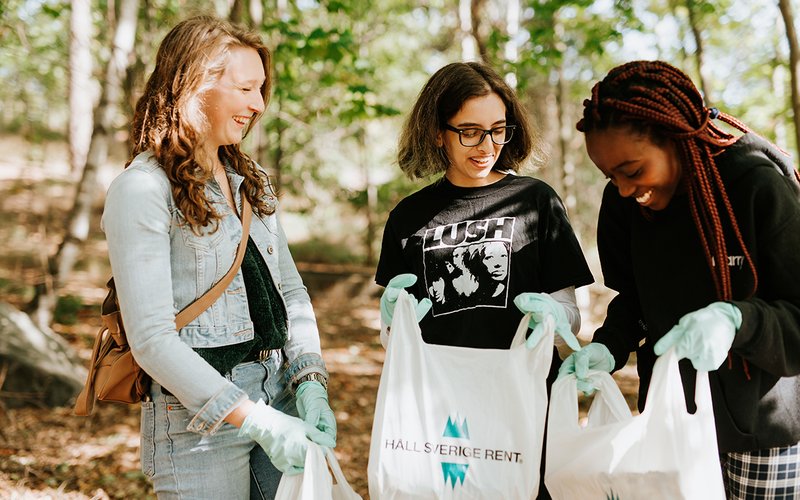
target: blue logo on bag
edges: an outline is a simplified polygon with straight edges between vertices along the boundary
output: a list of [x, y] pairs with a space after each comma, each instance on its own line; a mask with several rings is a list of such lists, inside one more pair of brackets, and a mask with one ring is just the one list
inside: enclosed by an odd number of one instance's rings
[[459, 423], [457, 417], [454, 422], [449, 416], [443, 433], [443, 437], [460, 438], [469, 439], [469, 432], [467, 423], [465, 418]]
[[453, 489], [458, 481], [463, 485], [463, 484], [469, 464], [450, 463], [442, 462], [441, 464], [445, 482], [446, 485], [449, 480]]
[[[461, 463], [441, 462], [443, 476], [445, 484], [449, 482], [453, 490], [459, 481], [463, 486], [469, 464]], [[459, 419], [458, 415], [454, 418], [448, 417], [442, 436], [447, 438], [464, 439], [469, 439], [469, 432], [466, 418]]]

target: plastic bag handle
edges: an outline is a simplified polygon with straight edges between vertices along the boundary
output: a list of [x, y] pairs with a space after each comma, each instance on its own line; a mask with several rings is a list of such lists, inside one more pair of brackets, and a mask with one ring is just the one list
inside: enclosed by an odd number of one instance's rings
[[[533, 313], [526, 313], [521, 320], [518, 326], [515, 334], [512, 340], [511, 345], [512, 349], [521, 345], [525, 343], [527, 333], [529, 329], [530, 320]], [[548, 337], [547, 332], [542, 337], [543, 340]], [[549, 325], [547, 322], [544, 324]]]
[[[655, 362], [647, 399], [642, 413], [649, 412], [675, 410], [689, 415], [686, 405], [685, 394], [678, 362], [678, 358], [674, 346], [657, 358]], [[694, 398], [697, 411], [713, 411], [708, 373], [703, 371], [697, 371], [696, 377]], [[651, 393], [655, 397], [650, 397]]]
[[354, 500], [356, 499], [361, 500], [361, 497], [353, 489], [347, 481], [335, 455], [331, 448], [323, 447], [323, 452], [329, 468], [331, 470], [335, 485], [338, 486], [340, 494], [344, 494], [346, 498]]
[[589, 370], [588, 377], [596, 389], [596, 394], [589, 411], [588, 418], [590, 425], [592, 421], [592, 409], [598, 410], [594, 405], [603, 404], [610, 412], [616, 421], [624, 421], [632, 417], [631, 411], [619, 386], [612, 376], [608, 372], [601, 370]]
[[408, 292], [405, 290], [400, 290], [396, 301], [393, 320], [391, 326], [400, 321], [409, 321], [415, 328], [392, 328], [387, 345], [387, 351], [390, 343], [397, 342], [398, 338], [403, 337], [403, 341], [412, 343], [416, 345], [420, 345], [424, 344], [421, 335], [421, 331], [416, 320], [416, 313]]
[[710, 383], [707, 371], [698, 371], [696, 376], [695, 391], [695, 395], [694, 395], [696, 407], [698, 412], [703, 411], [713, 412], [713, 405], [711, 396]]

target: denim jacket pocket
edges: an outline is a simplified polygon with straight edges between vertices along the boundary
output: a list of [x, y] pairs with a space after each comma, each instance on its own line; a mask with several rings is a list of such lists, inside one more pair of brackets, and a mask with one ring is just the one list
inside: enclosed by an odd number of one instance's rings
[[220, 221], [210, 223], [208, 226], [200, 228], [197, 234], [185, 220], [180, 211], [178, 211], [181, 222], [179, 225], [182, 238], [186, 246], [199, 251], [208, 252], [213, 252], [216, 247], [220, 244], [224, 236], [224, 229]]

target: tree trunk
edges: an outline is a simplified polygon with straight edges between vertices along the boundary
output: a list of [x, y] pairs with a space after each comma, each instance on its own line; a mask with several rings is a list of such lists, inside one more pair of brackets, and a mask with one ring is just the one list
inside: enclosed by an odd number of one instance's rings
[[695, 0], [686, 0], [686, 5], [688, 12], [688, 18], [695, 44], [695, 59], [696, 69], [700, 83], [700, 88], [707, 103], [713, 102], [710, 86], [708, 80], [705, 76], [704, 71], [704, 44], [702, 38], [702, 34], [697, 17]]
[[64, 405], [80, 392], [87, 375], [83, 362], [69, 344], [60, 336], [47, 328], [37, 328], [28, 316], [10, 305], [0, 301], [0, 407], [46, 406], [51, 407]]
[[365, 210], [366, 222], [365, 253], [367, 265], [371, 266], [375, 264], [374, 242], [376, 234], [376, 223], [375, 216], [377, 212], [377, 188], [370, 175], [370, 159], [367, 136], [368, 131], [365, 126], [360, 126], [356, 134], [360, 150], [361, 168], [363, 173], [366, 198]]
[[795, 130], [796, 150], [800, 150], [800, 73], [800, 46], [798, 43], [797, 33], [794, 26], [794, 12], [790, 0], [779, 0], [779, 6], [785, 26], [787, 41], [788, 39], [790, 60], [789, 69], [791, 81], [791, 96], [794, 126]]
[[250, 0], [249, 5], [249, 11], [251, 23], [251, 27], [260, 27], [263, 22], [263, 7], [262, 0]]
[[569, 102], [569, 83], [564, 76], [563, 67], [561, 64], [558, 68], [557, 99], [559, 135], [559, 153], [562, 161], [561, 190], [561, 195], [569, 213], [575, 213], [576, 207], [575, 184], [575, 164], [568, 145], [573, 134], [571, 125], [573, 120], [568, 108], [567, 102]]
[[472, 0], [471, 5], [471, 11], [470, 15], [471, 23], [470, 31], [472, 37], [475, 42], [479, 56], [481, 61], [490, 61], [487, 43], [482, 37], [480, 28], [481, 26], [483, 6], [487, 0]]
[[575, 199], [573, 191], [574, 179], [574, 166], [572, 162], [568, 145], [572, 132], [571, 126], [573, 119], [569, 112], [570, 94], [569, 84], [564, 75], [564, 69], [567, 47], [565, 41], [565, 29], [557, 11], [553, 17], [553, 45], [557, 52], [562, 55], [556, 67], [552, 69], [555, 82], [554, 86], [555, 108], [554, 113], [557, 143], [558, 158], [560, 162], [558, 184], [556, 188], [559, 192], [568, 210], [572, 211], [575, 207]]
[[[504, 49], [504, 57], [506, 61], [513, 64], [519, 61], [519, 53], [516, 39], [519, 31], [520, 4], [520, 0], [509, 0], [507, 5], [506, 16], [506, 29], [509, 40], [506, 43]], [[512, 71], [505, 74], [504, 77], [510, 87], [516, 89], [518, 81], [516, 73]]]
[[282, 104], [279, 96], [275, 96], [274, 100], [275, 104], [274, 137], [264, 129], [266, 137], [264, 141], [261, 141], [259, 158], [262, 158], [261, 164], [270, 174], [274, 181], [274, 187], [279, 195], [282, 191], [283, 184], [282, 171], [282, 166], [284, 158], [284, 151], [282, 146], [283, 140], [282, 136], [285, 129], [281, 116], [281, 112]]
[[70, 274], [78, 257], [79, 252], [89, 233], [92, 205], [98, 194], [97, 177], [99, 168], [106, 162], [112, 136], [114, 120], [123, 90], [123, 83], [134, 45], [139, 8], [139, 0], [121, 0], [119, 17], [112, 44], [112, 51], [107, 66], [99, 103], [95, 110], [94, 121], [94, 129], [87, 159], [66, 224], [67, 231], [54, 257], [50, 260], [48, 272], [52, 278], [52, 287], [47, 287], [43, 284], [37, 287], [37, 292], [32, 304], [36, 310], [34, 322], [41, 327], [47, 326], [51, 323], [55, 302], [55, 292]]
[[228, 17], [229, 21], [237, 24], [244, 23], [244, 15], [245, 9], [244, 0], [233, 0]]
[[478, 44], [473, 32], [472, 10], [472, 0], [459, 0], [459, 11], [458, 9], [461, 43], [461, 61], [473, 61], [477, 60]]
[[68, 135], [71, 172], [76, 173], [82, 172], [86, 161], [91, 139], [93, 124], [92, 111], [95, 99], [95, 94], [92, 79], [92, 57], [90, 49], [90, 40], [92, 32], [91, 13], [91, 2], [87, 0], [71, 0], [69, 64], [69, 116]]

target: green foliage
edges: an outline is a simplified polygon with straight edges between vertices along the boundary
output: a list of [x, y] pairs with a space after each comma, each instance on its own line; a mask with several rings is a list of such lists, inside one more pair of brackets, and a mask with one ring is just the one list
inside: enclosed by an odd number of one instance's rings
[[20, 133], [29, 140], [37, 142], [43, 140], [40, 133], [64, 122], [66, 115], [61, 115], [60, 120], [55, 120], [54, 110], [50, 108], [52, 96], [65, 95], [67, 76], [65, 64], [68, 52], [68, 40], [64, 35], [68, 30], [68, 16], [62, 15], [63, 5], [54, 1], [29, 2], [18, 0], [9, 0], [5, 5], [0, 16], [0, 44], [4, 48], [0, 53], [0, 106], [16, 111], [10, 122], [19, 117], [25, 117], [20, 123]]
[[290, 244], [290, 250], [294, 259], [299, 262], [325, 263], [332, 264], [362, 264], [364, 259], [362, 255], [353, 251], [351, 247], [341, 242], [331, 240], [320, 237], [314, 237], [305, 241]]
[[[380, 224], [397, 201], [423, 184], [407, 181], [393, 162], [400, 123], [425, 80], [439, 67], [460, 57], [458, 3], [444, 0], [309, 0], [287, 2], [284, 12], [268, 1], [259, 29], [273, 53], [275, 83], [271, 102], [258, 131], [245, 147], [267, 169], [278, 176], [280, 191], [292, 199], [290, 210], [313, 218], [333, 204], [352, 217], [370, 211], [371, 219]], [[559, 138], [552, 102], [558, 89], [564, 125], [573, 132], [567, 149], [580, 148], [582, 141], [574, 133], [574, 124], [594, 82], [615, 65], [634, 58], [660, 58], [674, 63], [696, 78], [694, 44], [688, 17], [690, 4], [704, 43], [705, 68], [715, 105], [735, 115], [788, 150], [795, 147], [791, 120], [787, 51], [777, 6], [773, 0], [737, 2], [730, 0], [521, 0], [520, 33], [512, 39], [506, 27], [507, 2], [483, 1], [475, 16], [481, 27], [478, 35], [487, 49], [490, 63], [503, 72], [516, 74], [518, 91], [553, 149]], [[69, 35], [69, 3], [62, 0], [0, 0], [0, 128], [21, 134], [33, 142], [64, 135], [67, 115], [67, 70]], [[152, 0], [143, 4], [136, 47], [137, 63], [128, 78], [129, 101], [133, 101], [153, 63], [157, 44], [176, 21], [199, 12], [224, 14], [230, 3], [216, 0]], [[605, 183], [587, 159], [581, 156], [575, 170], [576, 214], [571, 214], [574, 224], [593, 234], [597, 202], [592, 193]], [[114, 12], [105, 2], [93, 0], [95, 73], [100, 76], [109, 54]], [[519, 55], [515, 62], [505, 60], [505, 45], [515, 41]], [[126, 127], [131, 102], [122, 105], [118, 125]], [[536, 173], [558, 177], [560, 164]], [[378, 189], [374, 199], [366, 197], [369, 189]]]
[[72, 325], [77, 323], [79, 312], [83, 306], [82, 298], [72, 295], [67, 295], [58, 297], [54, 313], [54, 322], [67, 325]]
[[[403, 175], [393, 178], [377, 187], [377, 204], [373, 209], [381, 218], [385, 219], [391, 209], [400, 201], [407, 196], [418, 190], [432, 180], [424, 181], [412, 181]], [[353, 206], [358, 209], [367, 209], [367, 193], [366, 189], [346, 189], [342, 188], [339, 197], [341, 199], [346, 200]]]

